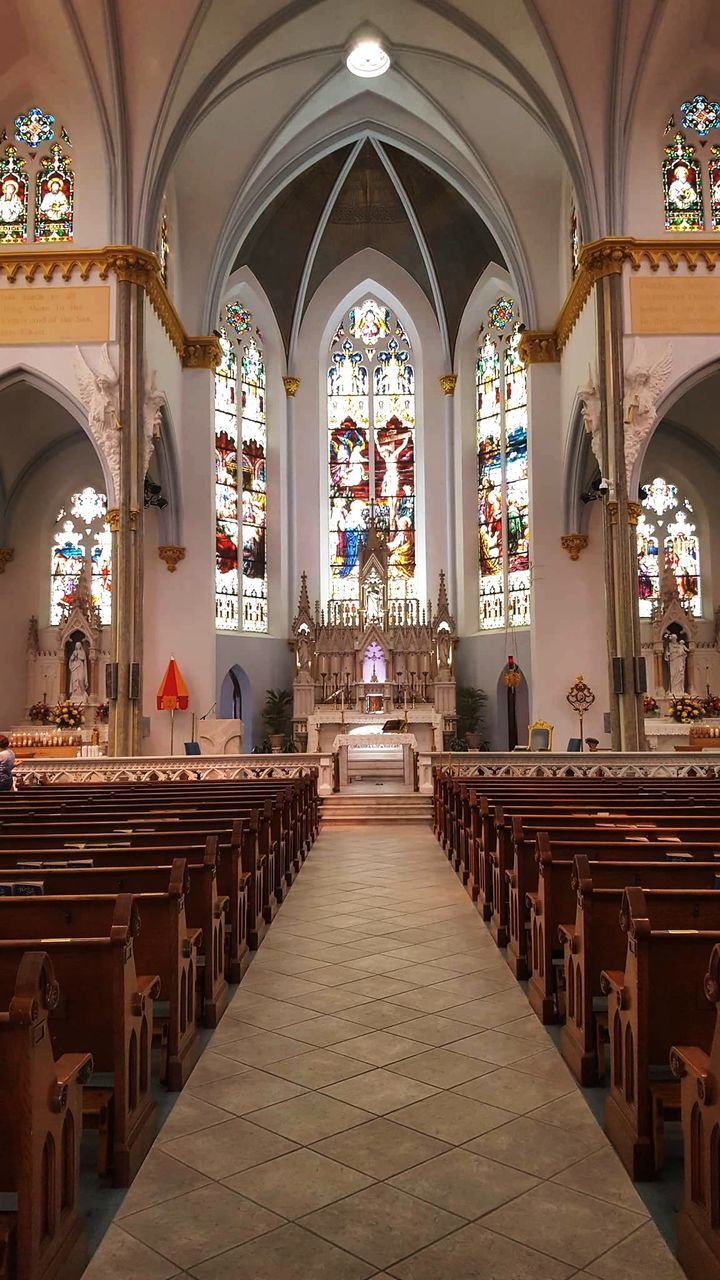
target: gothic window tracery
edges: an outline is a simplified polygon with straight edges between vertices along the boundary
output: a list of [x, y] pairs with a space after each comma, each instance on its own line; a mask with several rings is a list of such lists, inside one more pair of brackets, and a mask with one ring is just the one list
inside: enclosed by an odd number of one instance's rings
[[67, 506], [58, 513], [51, 551], [50, 582], [50, 625], [59, 625], [65, 616], [86, 565], [89, 569], [92, 602], [97, 607], [102, 625], [110, 625], [112, 613], [112, 536], [106, 524], [107, 500], [105, 495], [88, 486], [72, 495]]
[[68, 157], [64, 155], [60, 146], [57, 142], [50, 148], [50, 152], [41, 158], [36, 179], [35, 210], [35, 242], [70, 242], [73, 237], [74, 201], [75, 176]]
[[238, 342], [232, 340], [223, 326], [220, 338], [222, 358], [215, 375], [216, 595], [216, 627], [221, 630], [267, 633], [268, 627], [267, 528], [267, 473], [266, 373], [260, 335], [249, 312], [240, 302], [227, 305], [224, 319], [232, 328]]
[[646, 486], [637, 528], [638, 587], [640, 617], [652, 617], [654, 607], [660, 599], [662, 580], [667, 565], [674, 575], [680, 600], [694, 616], [700, 616], [702, 611], [700, 567], [700, 547], [695, 525], [693, 507], [689, 500], [679, 495], [677, 486], [660, 477], [656, 477]]
[[[528, 506], [529, 502], [527, 456], [528, 440], [527, 387], [526, 371], [518, 350], [522, 333], [517, 323], [505, 338], [496, 325], [481, 338], [476, 364], [476, 433], [478, 464], [478, 509], [480, 630], [494, 630], [530, 625], [530, 586]], [[487, 315], [492, 326], [493, 307]]]
[[388, 553], [388, 599], [412, 599], [416, 597], [415, 371], [411, 343], [401, 320], [389, 307], [372, 297], [367, 297], [350, 308], [339, 325], [332, 340], [327, 375], [328, 423], [330, 599], [359, 603], [359, 556], [371, 524], [383, 533]]

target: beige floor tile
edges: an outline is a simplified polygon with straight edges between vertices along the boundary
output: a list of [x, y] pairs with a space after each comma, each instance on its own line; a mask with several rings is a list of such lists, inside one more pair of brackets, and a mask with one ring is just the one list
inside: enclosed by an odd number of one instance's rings
[[355, 1060], [328, 1049], [321, 1048], [310, 1050], [308, 1046], [304, 1046], [305, 1052], [301, 1055], [268, 1065], [267, 1071], [307, 1088], [319, 1089], [367, 1072], [371, 1069], [368, 1063]]
[[348, 1010], [344, 1010], [341, 1015], [343, 1019], [376, 1029], [385, 1029], [398, 1026], [404, 1022], [416, 1019], [419, 1015], [417, 1010], [403, 1007], [391, 1001], [374, 1001]]
[[293, 1150], [295, 1144], [284, 1137], [269, 1133], [239, 1118], [234, 1118], [227, 1123], [174, 1139], [163, 1146], [164, 1152], [210, 1178], [222, 1179]]
[[193, 1275], [199, 1280], [367, 1280], [375, 1274], [375, 1268], [294, 1224], [289, 1224], [193, 1269]]
[[207, 1182], [206, 1176], [180, 1162], [155, 1146], [147, 1156], [115, 1215], [117, 1221], [152, 1205], [199, 1188]]
[[541, 1123], [528, 1116], [522, 1116], [503, 1126], [472, 1141], [469, 1146], [475, 1152], [542, 1178], [549, 1178], [606, 1144], [606, 1139], [598, 1126], [596, 1133], [575, 1130], [567, 1132]]
[[336, 1051], [377, 1066], [384, 1066], [418, 1053], [420, 1047], [417, 1042], [406, 1038], [399, 1034], [387, 1031], [373, 1031], [360, 1036], [353, 1040], [345, 1041], [336, 1046]]
[[356, 975], [354, 981], [343, 989], [368, 996], [373, 999], [391, 999], [396, 995], [411, 989], [415, 983], [406, 969], [402, 979], [398, 979], [384, 975], [371, 975], [360, 978]]
[[440, 1154], [447, 1149], [447, 1144], [382, 1118], [376, 1118], [365, 1124], [336, 1135], [316, 1144], [316, 1149], [325, 1155], [377, 1179], [384, 1179]]
[[[568, 1084], [556, 1085], [541, 1079], [537, 1080], [512, 1068], [498, 1068], [485, 1075], [456, 1086], [454, 1092], [501, 1107], [520, 1115], [532, 1112], [568, 1092]], [[570, 1089], [575, 1089], [574, 1085], [570, 1084]]]
[[492, 1065], [473, 1058], [450, 1052], [443, 1048], [434, 1048], [419, 1053], [412, 1057], [393, 1064], [392, 1069], [399, 1073], [443, 1089], [449, 1089], [493, 1070]]
[[531, 1042], [533, 1046], [538, 1052], [552, 1048], [553, 1043], [548, 1031], [540, 1022], [533, 1012], [520, 1018], [503, 1024], [503, 1030], [506, 1034], [510, 1034]]
[[488, 1160], [462, 1148], [457, 1148], [394, 1177], [390, 1182], [398, 1188], [470, 1220], [477, 1218], [524, 1193], [536, 1185], [536, 1180], [528, 1175]]
[[393, 1266], [392, 1274], [400, 1280], [568, 1280], [575, 1273], [573, 1268], [489, 1231], [477, 1222], [418, 1252], [408, 1259]]
[[321, 966], [320, 962], [313, 957], [302, 956], [291, 952], [268, 951], [264, 945], [252, 963], [251, 970], [258, 966], [265, 970], [290, 976], [304, 975], [309, 972], [317, 972]]
[[641, 1225], [642, 1219], [636, 1214], [565, 1188], [560, 1203], [553, 1185], [540, 1184], [515, 1201], [489, 1214], [484, 1221], [484, 1225], [525, 1245], [537, 1248], [550, 1256], [578, 1267], [586, 1266]]
[[96, 1252], [83, 1273], [83, 1280], [124, 1280], [168, 1280], [179, 1273], [179, 1268], [173, 1263], [128, 1234], [118, 1226], [111, 1225]]
[[462, 1003], [462, 997], [448, 992], [442, 992], [434, 986], [416, 988], [394, 997], [394, 1002], [402, 1007], [428, 1013], [440, 1012]]
[[232, 1247], [283, 1225], [284, 1219], [223, 1186], [210, 1185], [144, 1210], [123, 1220], [123, 1229], [179, 1266], [187, 1268]]
[[677, 1261], [670, 1251], [653, 1223], [647, 1223], [620, 1244], [609, 1250], [590, 1264], [585, 1274], [605, 1280], [638, 1280], [646, 1275], [653, 1280], [685, 1280], [685, 1274]]
[[348, 967], [354, 970], [365, 973], [389, 974], [401, 973], [407, 968], [411, 967], [410, 962], [400, 960], [396, 957], [385, 954], [381, 954], [358, 958], [348, 962]]
[[252, 1118], [253, 1123], [296, 1142], [307, 1145], [317, 1142], [326, 1137], [362, 1123], [369, 1118], [369, 1113], [321, 1093], [305, 1093], [303, 1095], [253, 1113]]
[[[190, 1082], [194, 1085], [204, 1084], [213, 1080], [240, 1074], [246, 1069], [244, 1062], [236, 1059], [227, 1052], [221, 1053], [206, 1049], [191, 1073]], [[225, 1051], [237, 1048], [241, 1042], [230, 1041], [221, 1046]]]
[[578, 1162], [554, 1177], [553, 1181], [559, 1184], [601, 1199], [644, 1216], [648, 1216], [646, 1207], [638, 1194], [622, 1164], [612, 1148], [608, 1146]]
[[317, 1013], [340, 1013], [346, 1009], [366, 1004], [372, 998], [357, 992], [350, 991], [344, 986], [334, 988], [322, 987], [318, 984], [307, 983], [308, 987], [315, 989], [298, 997], [292, 997], [292, 1001], [302, 1008], [308, 1010], [312, 1010]]
[[429, 1014], [418, 1018], [403, 1025], [402, 1035], [436, 1047], [449, 1044], [474, 1034], [474, 1028], [464, 1023], [456, 1021], [450, 1016], [445, 1016], [438, 1014]]
[[313, 1016], [313, 1012], [295, 1005], [249, 993], [244, 993], [241, 987], [228, 1008], [226, 1017], [236, 1017], [243, 1021], [264, 1029], [275, 1030], [309, 1019]]
[[412, 1104], [390, 1114], [388, 1118], [449, 1143], [461, 1144], [506, 1123], [514, 1118], [510, 1112], [448, 1092], [444, 1092]]
[[542, 1051], [522, 1060], [515, 1064], [515, 1069], [526, 1073], [538, 1079], [548, 1080], [558, 1084], [568, 1083], [568, 1088], [575, 1085], [574, 1078], [562, 1060], [558, 1052], [553, 1047], [545, 1051]]
[[[433, 966], [447, 971], [451, 974], [463, 974], [481, 971], [485, 966], [485, 959], [480, 956], [466, 952], [459, 952], [451, 954], [439, 956], [431, 962]], [[440, 980], [436, 976], [436, 981]]]
[[226, 1185], [238, 1193], [291, 1220], [312, 1212], [336, 1200], [361, 1190], [370, 1185], [371, 1179], [359, 1172], [308, 1149], [300, 1149], [285, 1156], [258, 1166], [226, 1181]]
[[[299, 1024], [294, 1024], [292, 1028], [292, 1035], [294, 1040], [305, 1043], [309, 1046], [327, 1047], [348, 1039], [355, 1038], [358, 1033], [358, 1026], [348, 1018], [330, 1015], [319, 1015], [313, 1019]], [[358, 1011], [352, 1010], [347, 1012], [354, 1014]], [[370, 1005], [362, 1007], [372, 1008], [374, 1006]]]
[[547, 1103], [533, 1112], [533, 1118], [566, 1129], [580, 1129], [584, 1130], [591, 1128], [596, 1131], [599, 1125], [581, 1093], [577, 1088], [558, 1099]]
[[186, 1089], [177, 1099], [169, 1115], [163, 1124], [157, 1139], [158, 1143], [163, 1145], [175, 1137], [199, 1131], [226, 1121], [230, 1118], [230, 1114], [218, 1106], [214, 1106], [196, 1097]]
[[501, 1031], [487, 1030], [458, 1041], [449, 1047], [449, 1051], [468, 1056], [499, 1066], [508, 1066], [532, 1055], [533, 1047], [519, 1038], [506, 1035]]
[[360, 1107], [375, 1114], [381, 1115], [429, 1096], [437, 1092], [433, 1087], [386, 1070], [366, 1070], [365, 1074], [329, 1086], [322, 1091], [329, 1095]]
[[194, 1095], [214, 1104], [235, 1115], [244, 1115], [249, 1113], [296, 1096], [303, 1092], [303, 1088], [270, 1073], [252, 1068], [248, 1068], [241, 1075], [204, 1084], [192, 1090]]
[[308, 982], [314, 982], [322, 986], [343, 986], [357, 981], [359, 974], [351, 965], [324, 965], [317, 969], [306, 972], [305, 977]]
[[[286, 1057], [296, 1055], [304, 1051], [306, 1047], [304, 1041], [291, 1037], [291, 1030], [289, 1027], [287, 1035], [261, 1030], [254, 1036], [221, 1047], [221, 1054], [228, 1060], [232, 1060], [247, 1067], [261, 1067]], [[312, 1023], [297, 1023], [298, 1030]], [[202, 1061], [208, 1056], [204, 1054]], [[193, 1082], [196, 1077], [193, 1072]]]
[[403, 1257], [449, 1233], [463, 1224], [462, 1219], [410, 1196], [386, 1184], [378, 1184], [311, 1214], [302, 1220], [303, 1224], [324, 1238], [373, 1264], [377, 1267], [386, 1267]]

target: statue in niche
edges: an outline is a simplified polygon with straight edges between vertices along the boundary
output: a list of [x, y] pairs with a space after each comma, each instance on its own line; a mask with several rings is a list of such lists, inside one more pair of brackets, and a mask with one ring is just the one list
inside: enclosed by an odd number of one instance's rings
[[68, 664], [69, 680], [69, 697], [71, 701], [81, 705], [88, 703], [89, 692], [87, 656], [81, 640], [76, 640], [74, 648], [71, 653]]
[[686, 665], [689, 649], [683, 637], [673, 632], [667, 631], [664, 637], [665, 643], [665, 657], [669, 670], [669, 676], [670, 694], [674, 697], [681, 697], [686, 691]]
[[452, 637], [448, 631], [442, 630], [438, 636], [438, 665], [441, 670], [446, 670], [450, 668], [452, 657]]
[[303, 629], [298, 634], [296, 642], [296, 655], [298, 671], [310, 671], [313, 653], [313, 647], [308, 631]]

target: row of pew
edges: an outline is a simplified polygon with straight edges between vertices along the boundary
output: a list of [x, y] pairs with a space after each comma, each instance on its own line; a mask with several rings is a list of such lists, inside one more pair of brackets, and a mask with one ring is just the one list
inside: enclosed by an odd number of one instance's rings
[[629, 1173], [636, 1180], [654, 1179], [663, 1168], [665, 1124], [681, 1121], [684, 1151], [684, 1204], [678, 1218], [678, 1256], [691, 1280], [720, 1280], [720, 781], [713, 778], [567, 778], [459, 779], [439, 768], [434, 777], [434, 832], [517, 978], [526, 982], [531, 1006], [543, 1024], [559, 1023], [562, 1056], [582, 1086], [605, 1085], [605, 1130]]
[[215, 1027], [228, 1002], [230, 985], [239, 982], [316, 837], [319, 823], [317, 772], [312, 770], [291, 781], [263, 780], [61, 785], [0, 794], [0, 1279], [50, 1280], [67, 1258], [80, 1229], [79, 1162], [82, 1131], [96, 1132], [98, 1174], [120, 1187], [130, 1185], [156, 1134], [154, 1091], [160, 1082], [173, 1092], [182, 1088], [201, 1053], [200, 1027]]

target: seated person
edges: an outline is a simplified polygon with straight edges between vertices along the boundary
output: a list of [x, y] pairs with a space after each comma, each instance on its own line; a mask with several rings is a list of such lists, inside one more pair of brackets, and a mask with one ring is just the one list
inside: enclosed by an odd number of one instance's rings
[[0, 735], [0, 791], [7, 791], [13, 789], [13, 770], [16, 758], [14, 752], [11, 750], [8, 737], [4, 735]]

